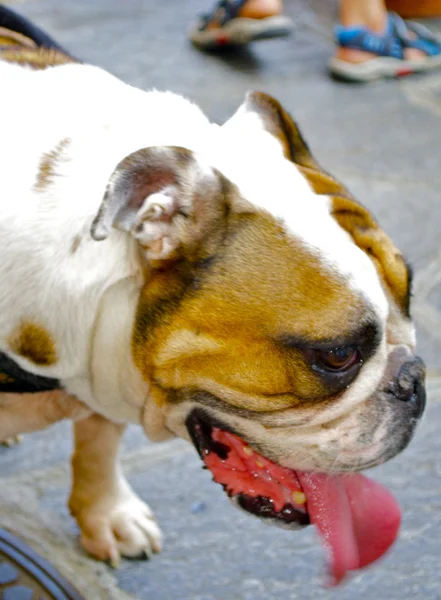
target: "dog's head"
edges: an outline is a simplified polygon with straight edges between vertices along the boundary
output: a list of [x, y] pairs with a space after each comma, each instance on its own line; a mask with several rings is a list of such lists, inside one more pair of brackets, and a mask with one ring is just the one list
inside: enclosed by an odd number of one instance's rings
[[[415, 354], [414, 330], [409, 314], [411, 275], [405, 260], [367, 210], [337, 181], [322, 170], [312, 156], [295, 123], [274, 99], [255, 92], [223, 127], [217, 129], [199, 154], [180, 148], [165, 147], [140, 150], [121, 162], [112, 176], [101, 210], [93, 225], [94, 238], [103, 239], [114, 226], [134, 234], [146, 259], [147, 280], [139, 300], [133, 335], [133, 360], [152, 390], [146, 418], [146, 430], [157, 439], [166, 431], [193, 440], [200, 452], [228, 452], [234, 440], [245, 440], [249, 447], [276, 464], [302, 471], [343, 472], [360, 470], [389, 460], [409, 443], [425, 405], [424, 364]], [[220, 442], [220, 431], [235, 434]]]

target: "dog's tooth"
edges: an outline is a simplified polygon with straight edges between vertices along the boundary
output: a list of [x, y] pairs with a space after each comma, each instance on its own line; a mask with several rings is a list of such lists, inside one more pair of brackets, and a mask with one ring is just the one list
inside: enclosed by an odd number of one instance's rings
[[264, 468], [265, 467], [264, 463], [259, 460], [256, 460], [256, 466], [260, 468]]
[[244, 453], [248, 455], [248, 456], [252, 456], [253, 454], [253, 450], [248, 446], [244, 446], [243, 449]]
[[302, 505], [306, 503], [306, 497], [304, 493], [300, 491], [296, 491], [292, 492], [292, 498], [295, 504], [300, 505]]

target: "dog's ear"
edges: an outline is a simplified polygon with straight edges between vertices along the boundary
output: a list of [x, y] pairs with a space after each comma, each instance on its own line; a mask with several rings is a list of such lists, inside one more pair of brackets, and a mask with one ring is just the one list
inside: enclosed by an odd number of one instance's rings
[[265, 93], [253, 91], [247, 93], [243, 106], [244, 112], [253, 112], [257, 114], [266, 130], [279, 140], [286, 158], [299, 165], [315, 170], [320, 170], [320, 166], [312, 155], [310, 150], [298, 126], [289, 114], [276, 99]]
[[105, 240], [113, 228], [129, 232], [140, 244], [149, 260], [156, 261], [166, 261], [195, 253], [202, 242], [213, 230], [225, 213], [228, 194], [233, 186], [219, 172], [201, 163], [191, 151], [177, 147], [149, 147], [137, 151], [123, 159], [117, 166], [109, 180], [100, 209], [91, 226], [91, 235], [96, 240]]
[[296, 164], [316, 193], [321, 194], [337, 194], [345, 196], [350, 195], [346, 188], [337, 180], [322, 168], [312, 154], [297, 124], [290, 115], [276, 99], [262, 92], [248, 92], [245, 101], [233, 119], [250, 113], [254, 113], [265, 130], [278, 140], [281, 145], [284, 156]]

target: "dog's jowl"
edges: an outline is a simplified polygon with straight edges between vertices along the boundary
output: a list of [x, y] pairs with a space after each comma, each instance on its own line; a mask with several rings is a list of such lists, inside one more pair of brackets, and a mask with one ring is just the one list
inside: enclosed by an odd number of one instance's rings
[[[0, 55], [0, 76], [7, 93], [0, 96], [2, 119], [0, 219], [0, 369], [0, 439], [47, 425], [66, 416], [76, 420], [71, 510], [80, 525], [82, 544], [92, 555], [117, 562], [120, 555], [134, 556], [161, 550], [161, 534], [151, 512], [129, 487], [116, 465], [118, 445], [125, 423], [139, 423], [153, 441], [177, 435], [193, 442], [209, 470], [239, 507], [289, 528], [315, 523], [332, 552], [332, 571], [336, 582], [347, 572], [375, 561], [395, 540], [401, 512], [388, 492], [357, 472], [390, 459], [408, 445], [425, 405], [424, 364], [415, 354], [414, 328], [410, 316], [410, 270], [400, 253], [365, 208], [316, 163], [293, 120], [276, 100], [262, 93], [250, 93], [234, 115], [222, 127], [211, 123], [192, 102], [171, 93], [147, 92], [131, 87], [97, 67], [77, 63], [58, 48], [39, 48], [40, 38], [28, 24], [25, 44], [18, 17], [14, 41]], [[41, 392], [24, 396], [9, 392]]]

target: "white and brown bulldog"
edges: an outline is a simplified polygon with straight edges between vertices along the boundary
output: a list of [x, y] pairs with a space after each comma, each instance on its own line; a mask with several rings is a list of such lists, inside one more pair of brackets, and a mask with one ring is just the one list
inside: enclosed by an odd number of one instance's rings
[[192, 440], [214, 477], [238, 505], [259, 516], [290, 527], [315, 522], [333, 555], [334, 579], [379, 557], [395, 539], [400, 518], [395, 502], [384, 489], [355, 472], [387, 461], [408, 445], [425, 406], [424, 365], [415, 354], [414, 329], [409, 315], [410, 273], [402, 256], [365, 208], [316, 163], [293, 120], [274, 98], [251, 92], [234, 116], [221, 126], [211, 123], [192, 102], [171, 93], [147, 92], [131, 87], [99, 68], [75, 62], [39, 37], [41, 32], [8, 11], [11, 32], [0, 30], [5, 45], [0, 63], [2, 131], [0, 150], [0, 351], [2, 391], [63, 390], [36, 394], [0, 394], [0, 439], [35, 429], [65, 417], [76, 419], [71, 510], [79, 524], [83, 546], [94, 556], [116, 562], [120, 555], [132, 556], [161, 550], [161, 534], [148, 507], [134, 495], [117, 465], [118, 445], [126, 422], [141, 424], [152, 441], [177, 436]]

